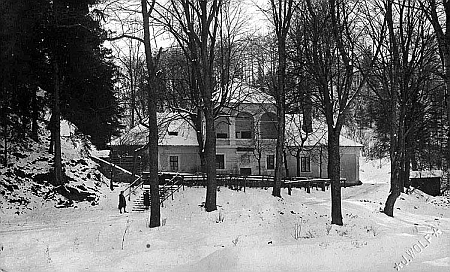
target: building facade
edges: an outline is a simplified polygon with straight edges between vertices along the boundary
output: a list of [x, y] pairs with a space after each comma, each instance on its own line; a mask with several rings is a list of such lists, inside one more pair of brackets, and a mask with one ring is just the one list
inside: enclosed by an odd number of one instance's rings
[[[218, 174], [263, 175], [274, 175], [275, 169], [275, 150], [277, 134], [276, 112], [273, 105], [260, 97], [247, 97], [233, 107], [229, 108], [216, 118], [216, 168]], [[286, 143], [285, 160], [283, 170], [285, 176], [293, 176], [327, 178], [327, 153], [326, 130], [319, 125], [306, 137], [301, 128], [299, 115], [286, 115]], [[174, 114], [158, 114], [158, 120], [167, 119], [167, 124], [160, 127], [159, 152], [159, 171], [164, 172], [196, 173], [201, 171], [201, 166], [198, 143], [195, 130], [185, 118], [173, 118]], [[349, 184], [359, 182], [359, 159], [362, 145], [342, 136], [340, 140], [341, 150], [341, 177], [345, 178]], [[120, 138], [113, 141], [112, 145], [118, 150], [127, 150], [126, 146], [143, 146], [147, 141], [148, 130], [144, 127], [137, 126]]]

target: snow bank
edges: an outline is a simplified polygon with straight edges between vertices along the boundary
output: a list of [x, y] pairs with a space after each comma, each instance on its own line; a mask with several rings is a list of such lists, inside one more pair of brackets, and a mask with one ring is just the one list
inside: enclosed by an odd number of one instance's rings
[[365, 184], [343, 189], [343, 226], [330, 226], [330, 191], [312, 190], [310, 195], [303, 190], [294, 188], [291, 197], [283, 190], [283, 198], [272, 197], [270, 190], [251, 188], [244, 191], [234, 191], [221, 187], [218, 193], [218, 210], [207, 214], [201, 206], [205, 196], [205, 188], [187, 188], [175, 194], [175, 199], [165, 203], [161, 213], [166, 225], [153, 229], [147, 228], [148, 212], [119, 214], [117, 208], [117, 196], [122, 187], [112, 192], [105, 190], [97, 206], [74, 209], [61, 209], [56, 212], [40, 214], [27, 219], [2, 222], [0, 240], [4, 249], [1, 253], [0, 267], [9, 271], [39, 270], [44, 271], [274, 271], [392, 271], [408, 250], [427, 234], [432, 234], [432, 228], [440, 229], [439, 239], [434, 239], [408, 263], [408, 271], [449, 271], [448, 259], [450, 247], [450, 208], [438, 206], [414, 194], [400, 196], [394, 218], [390, 218], [379, 212], [388, 190], [388, 184]]
[[372, 184], [380, 183], [382, 184], [390, 182], [390, 160], [386, 158], [381, 159], [377, 160], [370, 160], [365, 157], [360, 157], [360, 163], [359, 161], [360, 169], [360, 178], [361, 182], [366, 183], [374, 183]]
[[[97, 170], [98, 165], [86, 156], [86, 149], [90, 143], [84, 143], [78, 139], [69, 137], [62, 137], [61, 143], [62, 149], [63, 169], [67, 183], [63, 186], [55, 187], [51, 185], [53, 166], [53, 155], [49, 154], [47, 149], [49, 145], [48, 134], [41, 136], [39, 143], [29, 140], [16, 143], [9, 148], [10, 155], [8, 159], [8, 167], [0, 169], [0, 199], [1, 203], [0, 210], [0, 216], [15, 215], [27, 213], [47, 207], [61, 207], [76, 206], [78, 201], [87, 201], [91, 205], [96, 205], [101, 195], [100, 191], [102, 187], [106, 187], [107, 179]], [[71, 126], [62, 122], [63, 135], [70, 134]]]

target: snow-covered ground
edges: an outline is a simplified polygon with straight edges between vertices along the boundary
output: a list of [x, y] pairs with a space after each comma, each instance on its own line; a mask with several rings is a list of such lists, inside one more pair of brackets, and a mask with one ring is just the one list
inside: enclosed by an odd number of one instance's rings
[[149, 212], [134, 212], [119, 214], [117, 207], [118, 193], [123, 185], [110, 192], [107, 186], [101, 187], [97, 206], [87, 202], [77, 203], [76, 207], [58, 209], [51, 205], [42, 205], [19, 215], [11, 213], [0, 213], [0, 271], [340, 271], [450, 271], [450, 206], [448, 197], [431, 197], [416, 190], [411, 195], [402, 194], [396, 203], [395, 218], [389, 218], [379, 211], [383, 206], [389, 190], [389, 165], [385, 163], [380, 169], [379, 162], [368, 162], [361, 160], [361, 178], [363, 185], [342, 189], [342, 205], [344, 226], [330, 225], [330, 191], [312, 190], [310, 195], [301, 189], [294, 189], [290, 197], [285, 190], [281, 199], [272, 197], [271, 190], [247, 188], [246, 192], [232, 190], [222, 187], [218, 193], [218, 210], [207, 214], [200, 206], [205, 196], [205, 188], [188, 188], [175, 194], [175, 199], [167, 201], [162, 209], [163, 226], [152, 229], [147, 228]]

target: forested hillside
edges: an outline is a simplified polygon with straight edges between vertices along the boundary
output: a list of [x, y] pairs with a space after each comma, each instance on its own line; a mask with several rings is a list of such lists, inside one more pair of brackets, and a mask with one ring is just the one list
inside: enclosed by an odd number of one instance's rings
[[53, 157], [48, 151], [50, 133], [39, 134], [39, 144], [30, 138], [15, 142], [9, 146], [10, 154], [8, 164], [0, 169], [0, 201], [1, 205], [0, 210], [1, 215], [26, 214], [33, 212], [39, 212], [51, 207], [64, 208], [71, 208], [88, 205], [93, 206], [97, 205], [103, 190], [109, 188], [108, 180], [98, 169], [98, 165], [91, 160], [86, 152], [86, 146], [84, 142], [69, 134], [69, 127], [67, 122], [63, 122], [62, 156], [63, 162], [63, 174], [68, 183], [57, 186], [52, 185]]
[[[2, 165], [6, 166], [11, 163], [11, 148], [17, 142], [27, 142], [31, 138], [36, 144], [40, 142], [39, 134], [41, 130], [51, 131], [51, 141], [46, 144], [50, 154], [54, 154], [54, 170], [51, 182], [56, 185], [66, 183], [62, 175], [60, 121], [63, 118], [75, 124], [80, 134], [86, 136], [96, 147], [104, 147], [111, 137], [118, 134], [120, 111], [119, 103], [115, 95], [116, 89], [117, 68], [111, 58], [111, 51], [102, 46], [106, 35], [99, 23], [100, 18], [91, 6], [98, 2], [94, 0], [78, 1], [12, 1], [6, 0], [1, 2], [0, 17], [0, 93], [1, 97], [0, 112], [0, 124], [2, 128], [2, 152], [0, 158]], [[48, 119], [43, 118], [49, 111], [52, 117]]]

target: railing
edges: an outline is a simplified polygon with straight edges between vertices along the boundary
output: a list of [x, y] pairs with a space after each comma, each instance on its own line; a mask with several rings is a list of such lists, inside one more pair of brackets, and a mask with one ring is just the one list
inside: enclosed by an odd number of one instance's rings
[[137, 176], [137, 177], [129, 186], [124, 189], [125, 193], [128, 189], [128, 194], [125, 196], [128, 196], [128, 200], [132, 199], [131, 198], [131, 194], [135, 192], [138, 187], [138, 186], [142, 184], [144, 180], [142, 177], [143, 176]]
[[[171, 196], [173, 201], [173, 195], [174, 193], [179, 191], [181, 187], [184, 189], [183, 176], [177, 174], [173, 177], [166, 183], [160, 188], [160, 193], [162, 190], [163, 194], [161, 197], [161, 206], [163, 206], [164, 201], [168, 199]], [[168, 191], [170, 191], [170, 193], [166, 195], [167, 190]], [[177, 187], [174, 189], [175, 185]]]
[[[327, 178], [321, 178], [301, 177], [292, 177], [289, 179], [287, 179], [283, 181], [284, 185], [288, 188], [289, 192], [294, 185], [295, 185], [299, 187], [304, 187], [308, 194], [309, 192], [310, 194], [310, 189], [315, 186], [316, 190], [321, 187], [322, 191], [323, 191], [330, 186], [331, 181]], [[344, 185], [345, 188], [346, 186], [346, 178], [340, 178], [340, 183]]]

